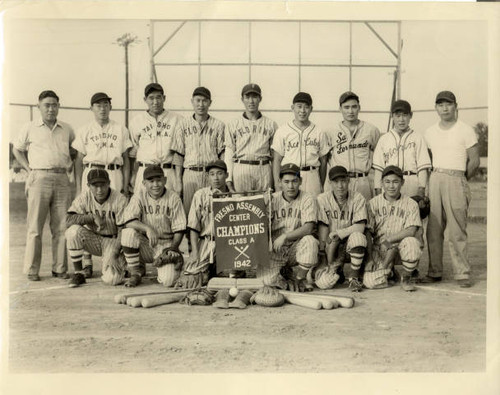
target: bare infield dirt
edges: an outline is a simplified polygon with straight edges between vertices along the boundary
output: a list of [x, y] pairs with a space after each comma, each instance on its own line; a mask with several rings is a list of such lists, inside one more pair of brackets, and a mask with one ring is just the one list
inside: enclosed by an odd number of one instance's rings
[[[22, 271], [26, 228], [25, 217], [26, 203], [22, 190], [25, 184], [11, 184], [10, 195], [9, 369], [11, 373], [132, 372], [166, 372], [170, 373], [215, 372], [223, 373], [282, 372], [480, 372], [486, 369], [486, 224], [473, 222], [469, 224], [469, 252], [473, 275], [474, 287], [467, 289], [460, 289], [451, 279], [449, 254], [446, 249], [444, 282], [438, 285], [422, 286], [415, 293], [405, 293], [397, 286], [381, 290], [367, 290], [353, 295], [344, 285], [329, 292], [333, 294], [355, 296], [355, 308], [316, 311], [290, 305], [279, 308], [248, 307], [244, 310], [220, 310], [211, 306], [203, 307], [175, 304], [146, 309], [115, 304], [113, 299], [116, 294], [127, 292], [126, 288], [105, 286], [100, 280], [100, 260], [95, 258], [95, 273], [85, 286], [73, 289], [66, 288], [66, 280], [53, 279], [50, 275], [50, 230], [45, 228], [43, 244], [42, 282], [28, 282]], [[146, 292], [163, 289], [154, 280], [154, 268], [148, 267], [148, 276], [143, 285], [132, 292]], [[426, 273], [427, 258], [425, 253], [420, 265], [420, 273]]]

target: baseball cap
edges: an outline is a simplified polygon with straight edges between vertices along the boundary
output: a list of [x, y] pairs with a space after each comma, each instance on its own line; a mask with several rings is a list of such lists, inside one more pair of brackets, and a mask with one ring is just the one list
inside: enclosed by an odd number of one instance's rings
[[261, 88], [256, 84], [251, 83], [246, 85], [245, 85], [242, 90], [241, 96], [243, 96], [246, 94], [251, 93], [255, 93], [261, 96]]
[[402, 170], [398, 167], [393, 165], [390, 165], [385, 168], [382, 173], [382, 178], [386, 177], [387, 175], [394, 174], [403, 179], [403, 174]]
[[354, 92], [348, 91], [342, 94], [339, 99], [339, 104], [341, 105], [347, 101], [351, 99], [355, 99], [359, 104], [359, 97]]
[[293, 104], [300, 102], [301, 103], [305, 103], [309, 105], [310, 107], [312, 104], [312, 99], [311, 95], [305, 92], [300, 92], [296, 94], [293, 99]]
[[436, 97], [435, 103], [437, 103], [441, 101], [446, 101], [452, 103], [456, 103], [456, 98], [454, 94], [450, 91], [442, 91], [438, 93]]
[[206, 172], [208, 172], [213, 168], [218, 168], [223, 170], [227, 172], [227, 167], [226, 163], [222, 160], [219, 160], [221, 159], [210, 162], [206, 167]]
[[91, 106], [96, 103], [97, 103], [102, 100], [108, 100], [109, 102], [113, 99], [107, 95], [108, 94], [102, 92], [98, 92], [93, 95], [91, 99]]
[[91, 170], [90, 170], [87, 176], [87, 180], [89, 184], [93, 184], [101, 182], [105, 183], [110, 181], [108, 173], [103, 169], [93, 169]]
[[398, 100], [394, 102], [393, 102], [391, 106], [391, 113], [394, 113], [398, 111], [402, 111], [403, 113], [410, 114], [411, 112], [411, 107], [410, 103], [404, 100]]
[[330, 180], [334, 180], [335, 178], [342, 177], [348, 177], [348, 173], [346, 168], [342, 166], [335, 166], [331, 168], [328, 174]]
[[150, 83], [145, 87], [145, 91], [144, 92], [146, 98], [150, 93], [154, 91], [158, 91], [164, 94], [164, 92], [163, 88], [160, 84], [156, 83]]
[[164, 177], [164, 173], [162, 168], [158, 165], [151, 165], [147, 166], [143, 174], [143, 178], [148, 180], [157, 177]]
[[279, 175], [281, 177], [286, 174], [291, 174], [296, 175], [300, 177], [300, 168], [296, 165], [292, 163], [288, 163], [281, 166]]
[[192, 97], [199, 95], [211, 100], [211, 94], [210, 90], [204, 87], [197, 87], [193, 92]]

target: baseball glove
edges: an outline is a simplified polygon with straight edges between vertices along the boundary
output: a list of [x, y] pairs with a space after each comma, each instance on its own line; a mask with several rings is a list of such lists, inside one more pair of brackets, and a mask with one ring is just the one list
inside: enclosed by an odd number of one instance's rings
[[108, 261], [103, 263], [103, 267], [101, 279], [106, 284], [112, 285], [114, 286], [124, 283], [126, 262], [123, 254], [117, 255]]
[[182, 268], [184, 261], [182, 254], [177, 250], [170, 248], [164, 248], [159, 255], [155, 258], [152, 265], [158, 268], [163, 266], [167, 264], [171, 264], [175, 265], [175, 270], [179, 270]]
[[188, 293], [180, 302], [181, 304], [194, 305], [211, 305], [215, 300], [215, 295], [213, 292], [209, 291], [205, 288], [199, 288]]
[[412, 199], [417, 202], [419, 206], [420, 218], [423, 219], [427, 217], [429, 215], [430, 211], [430, 201], [428, 197], [426, 196], [423, 197], [419, 195], [414, 195], [416, 196], [412, 196]]
[[367, 289], [376, 289], [387, 288], [389, 285], [388, 281], [388, 277], [391, 272], [390, 268], [386, 269], [378, 269], [369, 272], [365, 272], [363, 278], [363, 283]]
[[276, 307], [280, 306], [284, 304], [285, 300], [284, 296], [276, 289], [272, 287], [268, 286], [264, 286], [264, 287], [260, 289], [256, 292], [254, 294], [250, 299], [250, 304], [257, 304], [266, 307]]
[[180, 276], [175, 285], [175, 288], [183, 288], [187, 289], [192, 288], [198, 288], [203, 286], [207, 284], [209, 279], [209, 275], [208, 271], [199, 272], [194, 274], [187, 271], [183, 271]]

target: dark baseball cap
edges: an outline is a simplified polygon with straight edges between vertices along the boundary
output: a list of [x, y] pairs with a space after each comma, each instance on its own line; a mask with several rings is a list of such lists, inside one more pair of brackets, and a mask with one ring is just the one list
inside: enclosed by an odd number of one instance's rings
[[88, 184], [103, 183], [111, 182], [110, 181], [109, 176], [106, 170], [102, 169], [93, 169], [91, 170], [90, 170], [87, 176], [87, 178]]
[[107, 94], [102, 92], [98, 92], [93, 95], [91, 99], [91, 106], [94, 104], [100, 102], [98, 101], [106, 100], [110, 102], [111, 102], [112, 98], [107, 95]]
[[400, 111], [404, 113], [409, 114], [411, 113], [411, 107], [410, 103], [404, 100], [397, 100], [391, 104], [391, 113], [394, 113]]
[[354, 92], [348, 91], [342, 94], [339, 99], [339, 104], [341, 105], [347, 101], [353, 99], [357, 101], [359, 104], [359, 97]]
[[219, 160], [221, 159], [210, 162], [206, 167], [206, 172], [208, 172], [213, 168], [218, 168], [223, 170], [227, 172], [227, 167], [226, 163], [222, 160]]
[[149, 180], [156, 177], [164, 177], [164, 173], [162, 168], [158, 165], [150, 165], [146, 167], [146, 168], [143, 175], [143, 178]]
[[399, 167], [391, 165], [385, 168], [382, 173], [382, 178], [386, 177], [387, 175], [394, 174], [403, 179], [403, 174], [402, 170]]
[[293, 104], [298, 103], [304, 103], [310, 106], [312, 105], [312, 99], [311, 95], [305, 92], [300, 92], [296, 94], [293, 99]]
[[196, 95], [202, 96], [210, 100], [211, 100], [211, 94], [210, 90], [204, 87], [197, 87], [193, 92], [192, 96], [198, 96]]
[[437, 94], [435, 102], [437, 104], [438, 102], [445, 101], [452, 103], [456, 103], [456, 98], [454, 94], [450, 91], [442, 91]]
[[331, 168], [328, 174], [330, 180], [334, 180], [335, 178], [342, 177], [348, 177], [348, 173], [346, 168], [342, 166], [335, 166]]
[[159, 91], [163, 96], [164, 92], [163, 88], [160, 84], [156, 83], [151, 83], [146, 86], [144, 92], [146, 98], [151, 92], [155, 91]]
[[292, 163], [288, 163], [281, 166], [279, 175], [281, 177], [286, 174], [290, 174], [295, 175], [300, 177], [300, 168], [296, 165]]
[[261, 90], [260, 86], [256, 84], [251, 83], [244, 86], [241, 93], [241, 96], [244, 96], [245, 94], [254, 93], [260, 95], [258, 96], [262, 96]]

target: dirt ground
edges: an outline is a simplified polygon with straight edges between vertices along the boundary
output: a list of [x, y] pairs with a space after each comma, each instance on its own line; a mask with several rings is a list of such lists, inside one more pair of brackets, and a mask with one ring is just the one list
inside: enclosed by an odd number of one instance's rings
[[[474, 285], [471, 289], [461, 289], [451, 280], [449, 254], [446, 249], [444, 282], [437, 286], [420, 287], [416, 293], [405, 293], [397, 286], [382, 290], [366, 290], [354, 296], [356, 303], [355, 308], [317, 311], [289, 305], [279, 308], [250, 307], [245, 310], [220, 310], [213, 307], [191, 307], [178, 304], [161, 306], [150, 309], [135, 309], [114, 303], [113, 296], [126, 292], [125, 288], [105, 286], [100, 280], [100, 261], [96, 259], [94, 278], [80, 288], [68, 289], [64, 280], [50, 278], [50, 231], [45, 229], [41, 283], [28, 282], [21, 269], [25, 245], [25, 201], [22, 191], [24, 184], [10, 184], [10, 295], [9, 372], [14, 373], [65, 373], [132, 372], [205, 373], [299, 372], [303, 373], [354, 372], [483, 372], [486, 366], [486, 224], [476, 220], [469, 224], [469, 249]], [[152, 268], [148, 268], [148, 277], [143, 285], [134, 291], [152, 291], [162, 288], [154, 281]], [[345, 285], [329, 293], [341, 295], [352, 295]], [[420, 264], [420, 273], [426, 273], [428, 259], [425, 255]]]

